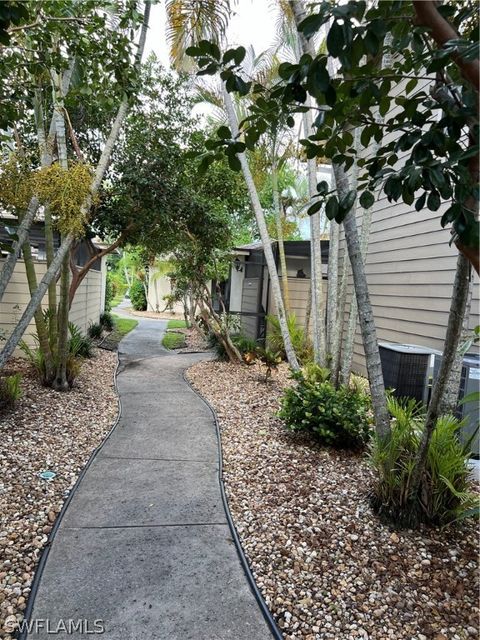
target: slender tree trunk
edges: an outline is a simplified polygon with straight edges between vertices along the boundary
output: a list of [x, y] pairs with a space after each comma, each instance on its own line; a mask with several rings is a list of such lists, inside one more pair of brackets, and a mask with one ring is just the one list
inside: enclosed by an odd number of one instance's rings
[[0, 301], [2, 300], [4, 293], [13, 273], [18, 258], [23, 246], [28, 238], [29, 230], [39, 207], [39, 203], [37, 198], [33, 197], [30, 202], [26, 212], [21, 221], [17, 229], [17, 239], [12, 246], [12, 250], [8, 255], [4, 262], [0, 277]]
[[[310, 220], [311, 246], [311, 268], [313, 335], [314, 353], [315, 361], [321, 366], [326, 366], [327, 362], [326, 344], [325, 311], [323, 297], [323, 284], [321, 250], [321, 232], [320, 213], [315, 213]], [[308, 189], [311, 200], [317, 193], [317, 158], [307, 159]], [[307, 53], [314, 57], [315, 49], [312, 40], [308, 40], [299, 31], [297, 41], [298, 54]], [[290, 4], [297, 27], [306, 15], [305, 4], [299, 0], [292, 0]], [[311, 136], [313, 131], [311, 110], [302, 115], [305, 138]], [[311, 106], [309, 97], [306, 106]]]
[[[340, 380], [342, 384], [348, 384], [350, 379], [351, 369], [353, 357], [353, 352], [354, 342], [358, 318], [358, 309], [356, 297], [352, 294], [347, 331], [343, 348], [341, 373]], [[360, 242], [363, 265], [365, 263], [370, 232], [373, 208], [364, 210], [362, 221], [361, 239]]]
[[441, 363], [437, 378], [434, 384], [421, 441], [415, 462], [415, 467], [412, 474], [411, 489], [411, 496], [414, 500], [418, 494], [426, 463], [430, 440], [441, 412], [442, 404], [458, 349], [461, 337], [465, 314], [468, 304], [470, 288], [470, 264], [468, 259], [460, 252], [457, 259], [457, 265], [452, 295], [450, 310]]
[[338, 315], [338, 277], [339, 255], [339, 247], [340, 225], [332, 221], [330, 224], [328, 274], [327, 289], [327, 352], [333, 364], [333, 360], [335, 353], [334, 344], [339, 342], [338, 335], [340, 331], [340, 325]]
[[[69, 234], [62, 243], [54, 259], [29, 302], [19, 322], [5, 343], [4, 347], [0, 353], [0, 369], [2, 369], [10, 356], [13, 352], [40, 304], [52, 280], [56, 275], [75, 238], [73, 234]], [[128, 109], [128, 96], [124, 96], [97, 166], [91, 187], [91, 194], [87, 198], [82, 208], [84, 212], [89, 212], [93, 196], [98, 192], [110, 159], [114, 146], [119, 134]], [[137, 53], [135, 67], [139, 69], [145, 45], [151, 6], [149, 0], [145, 2], [144, 18]]]
[[[440, 415], [449, 414], [454, 414], [458, 406], [460, 386], [464, 354], [460, 348], [457, 348], [453, 364], [447, 381], [446, 386], [440, 405], [439, 411]], [[461, 341], [468, 339], [470, 331], [469, 326], [473, 287], [473, 281], [471, 275], [470, 261], [463, 255], [461, 261], [459, 256], [457, 267], [461, 272], [459, 275], [459, 279], [468, 278], [469, 283], [463, 321]]]
[[[60, 297], [57, 314], [57, 344], [56, 373], [53, 388], [58, 391], [69, 391], [69, 384], [67, 378], [67, 365], [69, 345], [68, 334], [69, 289], [70, 271], [70, 256], [67, 252], [61, 265], [61, 274]], [[62, 93], [62, 79], [60, 74], [53, 72], [54, 117], [55, 119], [58, 159], [61, 169], [68, 170], [68, 165], [64, 108], [64, 97]]]
[[288, 281], [287, 266], [283, 233], [282, 216], [278, 184], [278, 173], [275, 154], [276, 154], [275, 143], [273, 146], [272, 171], [272, 186], [274, 210], [275, 215], [280, 262], [282, 274], [282, 283], [283, 297], [286, 313], [288, 314], [290, 310], [289, 286]]
[[[359, 318], [368, 374], [377, 434], [382, 438], [390, 435], [390, 421], [386, 401], [384, 383], [373, 312], [369, 294], [356, 222], [354, 208], [351, 208], [344, 221], [345, 238], [352, 271], [354, 287], [359, 311]], [[334, 165], [334, 170], [338, 193], [340, 197], [344, 196], [349, 190], [348, 178], [342, 166]]]
[[[337, 295], [337, 305], [338, 331], [334, 333], [333, 339], [332, 350], [333, 354], [332, 359], [332, 379], [337, 387], [339, 383], [343, 342], [345, 310], [347, 294], [347, 287], [349, 271], [349, 264], [348, 251], [345, 245], [340, 272], [340, 278], [339, 287]], [[344, 227], [343, 222], [339, 227], [339, 235]], [[356, 296], [352, 292], [352, 298]]]
[[312, 279], [310, 278], [309, 286], [308, 291], [306, 311], [304, 330], [307, 337], [309, 336], [310, 324], [312, 305]]
[[[248, 162], [245, 153], [237, 153], [240, 162], [252, 205], [260, 235], [271, 283], [271, 290], [274, 299], [279, 320], [279, 323], [288, 361], [292, 369], [299, 370], [299, 364], [292, 343], [290, 334], [288, 328], [279, 279], [264, 214], [255, 186]], [[238, 134], [238, 125], [236, 116], [230, 94], [224, 88], [224, 99], [229, 122], [232, 134], [235, 138]]]

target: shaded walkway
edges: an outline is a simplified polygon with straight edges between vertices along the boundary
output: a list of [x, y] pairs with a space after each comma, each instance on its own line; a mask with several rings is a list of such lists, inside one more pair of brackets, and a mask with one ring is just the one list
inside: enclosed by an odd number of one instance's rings
[[[59, 620], [88, 621], [89, 635], [77, 631], [72, 634], [60, 633], [54, 637], [67, 638], [93, 637], [94, 622], [105, 631], [99, 637], [118, 640], [258, 640], [272, 637], [249, 587], [232, 540], [222, 501], [218, 479], [218, 452], [215, 427], [211, 411], [183, 380], [183, 369], [204, 358], [204, 354], [172, 355], [159, 345], [167, 321], [139, 319], [139, 326], [121, 342], [118, 387], [122, 404], [122, 415], [116, 428], [92, 463], [66, 511], [51, 548], [39, 586], [31, 619], [50, 620], [50, 628], [56, 628]], [[43, 631], [28, 636], [47, 639], [52, 636]]]

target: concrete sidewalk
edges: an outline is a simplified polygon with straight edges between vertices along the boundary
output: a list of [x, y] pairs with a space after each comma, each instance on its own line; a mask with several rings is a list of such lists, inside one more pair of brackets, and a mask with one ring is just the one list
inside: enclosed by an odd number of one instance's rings
[[122, 415], [116, 428], [88, 469], [65, 514], [52, 545], [35, 599], [32, 620], [43, 621], [44, 630], [29, 634], [29, 638], [51, 638], [45, 629], [47, 622], [51, 630], [80, 624], [82, 629], [70, 633], [60, 632], [55, 637], [86, 638], [103, 629], [101, 637], [116, 640], [264, 640], [272, 637], [246, 579], [227, 523], [218, 480], [219, 461], [215, 425], [210, 410], [183, 380], [183, 369], [204, 358], [204, 354], [172, 355], [159, 345], [167, 321], [139, 319], [139, 326], [121, 342], [118, 386], [122, 404]]

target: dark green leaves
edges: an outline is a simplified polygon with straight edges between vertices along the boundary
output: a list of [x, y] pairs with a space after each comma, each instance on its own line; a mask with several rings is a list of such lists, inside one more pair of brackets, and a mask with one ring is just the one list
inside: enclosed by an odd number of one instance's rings
[[328, 15], [326, 18], [323, 14], [319, 13], [308, 16], [298, 25], [298, 30], [303, 33], [306, 38], [309, 38], [316, 33], [325, 22], [328, 19]]
[[326, 42], [329, 53], [334, 57], [338, 57], [343, 48], [345, 44], [344, 33], [340, 24], [336, 21], [334, 21], [330, 28], [328, 33]]
[[330, 84], [330, 79], [329, 74], [326, 68], [326, 58], [319, 59], [317, 57], [311, 64], [307, 73], [307, 88], [310, 94], [319, 99], [329, 88]]
[[230, 139], [232, 138], [232, 134], [230, 130], [227, 126], [220, 126], [217, 130], [217, 135], [219, 138], [226, 139]]
[[360, 205], [365, 209], [370, 209], [373, 205], [375, 200], [374, 195], [372, 192], [368, 191], [363, 191], [359, 199]]

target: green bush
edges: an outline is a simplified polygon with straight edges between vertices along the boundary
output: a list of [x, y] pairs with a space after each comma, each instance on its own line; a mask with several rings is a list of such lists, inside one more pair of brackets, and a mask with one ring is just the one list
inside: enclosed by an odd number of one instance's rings
[[22, 393], [21, 388], [21, 374], [17, 373], [9, 376], [0, 377], [0, 411], [12, 408], [17, 400], [21, 397]]
[[88, 328], [88, 336], [93, 339], [98, 339], [102, 337], [103, 330], [103, 326], [99, 323], [91, 323]]
[[102, 327], [104, 330], [109, 332], [113, 330], [114, 328], [114, 321], [112, 316], [110, 312], [105, 311], [100, 315], [99, 322]]
[[453, 416], [447, 415], [439, 418], [429, 446], [426, 468], [418, 495], [412, 496], [410, 489], [415, 461], [422, 435], [425, 419], [425, 408], [414, 401], [389, 397], [388, 402], [389, 410], [393, 418], [391, 438], [385, 439], [373, 438], [369, 456], [370, 462], [377, 473], [372, 492], [372, 503], [378, 514], [402, 526], [415, 526], [420, 522], [431, 524], [445, 524], [461, 518], [475, 506], [476, 502], [470, 490], [468, 461], [471, 454], [470, 443], [461, 444], [457, 434], [463, 423]]
[[336, 389], [329, 380], [329, 371], [312, 364], [308, 368], [292, 373], [292, 377], [296, 380], [296, 384], [285, 391], [282, 401], [279, 415], [285, 422], [287, 428], [293, 431], [310, 431], [322, 444], [338, 448], [355, 449], [362, 448], [368, 441], [371, 433], [370, 400], [369, 396], [357, 390], [344, 386]]
[[133, 309], [139, 311], [145, 311], [147, 308], [147, 302], [144, 288], [142, 282], [139, 280], [134, 280], [130, 288], [129, 294]]
[[69, 351], [71, 355], [85, 358], [89, 358], [93, 357], [93, 344], [90, 338], [82, 333], [78, 326], [70, 322], [68, 325], [70, 334], [69, 345]]
[[[313, 346], [311, 340], [306, 334], [304, 329], [298, 325], [295, 314], [290, 314], [287, 319], [287, 323], [293, 347], [295, 351], [298, 361], [302, 365], [313, 361]], [[278, 318], [274, 316], [267, 316], [267, 320], [269, 324], [268, 343], [268, 348], [275, 353], [281, 353], [282, 359], [286, 359], [286, 355], [284, 345], [283, 338], [281, 334], [280, 325]]]

